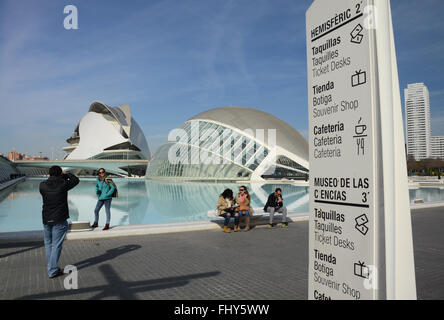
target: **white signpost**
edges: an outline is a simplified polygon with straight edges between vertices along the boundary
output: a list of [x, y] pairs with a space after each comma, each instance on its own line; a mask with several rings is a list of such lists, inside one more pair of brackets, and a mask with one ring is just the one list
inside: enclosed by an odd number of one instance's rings
[[416, 299], [411, 223], [407, 183], [407, 175], [403, 128], [394, 42], [389, 0], [316, 0], [306, 13], [307, 41], [310, 166], [309, 281], [308, 299]]

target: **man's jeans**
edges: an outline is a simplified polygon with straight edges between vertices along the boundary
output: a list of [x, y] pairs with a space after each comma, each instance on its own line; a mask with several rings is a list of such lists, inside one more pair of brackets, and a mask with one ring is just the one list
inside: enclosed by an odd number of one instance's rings
[[287, 210], [285, 206], [282, 206], [277, 210], [276, 211], [274, 207], [269, 207], [267, 208], [267, 212], [270, 213], [269, 218], [269, 223], [271, 224], [273, 223], [273, 219], [274, 215], [275, 212], [282, 213], [283, 217], [282, 216], [282, 221], [284, 224], [287, 220]]
[[110, 215], [111, 215], [110, 211], [111, 203], [112, 199], [109, 199], [105, 200], [98, 200], [96, 207], [94, 211], [95, 217], [95, 222], [97, 222], [98, 224], [99, 218], [99, 212], [103, 205], [105, 205], [106, 217], [106, 224], [110, 224]]
[[53, 225], [44, 225], [44, 240], [46, 252], [47, 269], [49, 277], [55, 276], [58, 272], [58, 261], [60, 257], [62, 249], [62, 245], [66, 235], [68, 228], [68, 222], [66, 221], [59, 224]]

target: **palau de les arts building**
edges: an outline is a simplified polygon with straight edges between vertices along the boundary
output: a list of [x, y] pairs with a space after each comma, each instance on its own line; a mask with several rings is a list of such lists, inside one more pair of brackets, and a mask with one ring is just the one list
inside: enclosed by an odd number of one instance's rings
[[260, 181], [265, 179], [294, 178], [307, 178], [309, 166], [309, 153], [307, 140], [289, 124], [266, 112], [246, 107], [222, 107], [203, 112], [193, 117], [182, 124], [177, 131], [176, 137], [160, 146], [149, 162], [145, 176], [150, 179], [181, 180], [229, 180], [233, 181], [246, 180]]
[[[106, 168], [106, 160], [112, 160], [117, 163], [121, 160], [149, 160], [151, 156], [147, 141], [143, 132], [138, 124], [131, 115], [130, 108], [127, 104], [115, 107], [111, 107], [99, 102], [93, 102], [90, 107], [88, 113], [82, 118], [71, 136], [66, 140], [70, 145], [63, 148], [67, 153], [64, 158], [65, 161], [78, 160], [103, 160]], [[145, 175], [146, 163], [143, 168], [132, 168], [132, 172], [139, 172]], [[120, 169], [124, 171], [128, 171], [129, 165], [122, 165]], [[113, 172], [112, 167], [107, 170]]]

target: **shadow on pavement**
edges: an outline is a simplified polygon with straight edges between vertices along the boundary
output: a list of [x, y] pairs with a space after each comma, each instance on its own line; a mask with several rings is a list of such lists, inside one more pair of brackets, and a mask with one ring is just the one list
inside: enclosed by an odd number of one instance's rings
[[197, 279], [217, 276], [221, 272], [217, 271], [173, 277], [141, 281], [124, 281], [114, 270], [110, 265], [106, 264], [99, 267], [100, 271], [108, 283], [106, 285], [69, 290], [65, 290], [43, 294], [28, 295], [18, 299], [19, 300], [52, 299], [63, 297], [67, 297], [69, 299], [76, 299], [76, 296], [89, 293], [96, 293], [94, 296], [88, 299], [94, 300], [107, 298], [111, 298], [129, 300], [133, 300], [137, 299], [136, 294], [148, 291], [165, 289], [169, 288], [185, 286], [192, 280]]
[[12, 248], [27, 247], [24, 249], [7, 253], [3, 254], [0, 255], [0, 259], [5, 258], [12, 255], [18, 254], [37, 249], [44, 246], [44, 242], [42, 241], [28, 241], [26, 242], [3, 243], [0, 243], [0, 249], [8, 249]]
[[111, 260], [119, 256], [124, 254], [138, 249], [142, 247], [139, 245], [126, 245], [108, 250], [104, 254], [81, 261], [73, 264], [77, 269], [78, 270], [89, 267], [93, 265], [99, 264], [106, 261]]

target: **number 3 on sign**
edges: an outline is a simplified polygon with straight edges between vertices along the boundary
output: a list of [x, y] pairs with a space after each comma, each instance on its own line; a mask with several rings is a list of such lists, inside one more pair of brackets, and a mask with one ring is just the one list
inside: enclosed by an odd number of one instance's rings
[[362, 201], [363, 203], [367, 203], [368, 199], [367, 200], [368, 192], [363, 192], [362, 195]]

